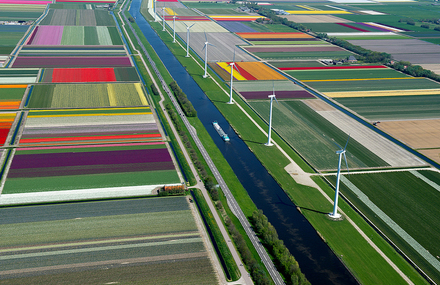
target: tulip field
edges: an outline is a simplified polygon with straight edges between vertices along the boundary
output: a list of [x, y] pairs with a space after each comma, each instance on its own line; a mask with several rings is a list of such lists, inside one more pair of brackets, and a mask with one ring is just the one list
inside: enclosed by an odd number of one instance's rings
[[115, 189], [126, 187], [145, 187], [146, 196], [157, 186], [182, 184], [176, 167], [177, 163], [157, 119], [155, 112], [150, 107], [144, 88], [128, 54], [112, 16], [106, 10], [97, 8], [97, 4], [77, 4], [59, 3], [52, 5], [41, 22], [30, 30], [17, 53], [9, 62], [10, 68], [0, 70], [0, 144], [11, 147], [2, 153], [3, 168], [0, 191], [2, 195], [51, 191]]

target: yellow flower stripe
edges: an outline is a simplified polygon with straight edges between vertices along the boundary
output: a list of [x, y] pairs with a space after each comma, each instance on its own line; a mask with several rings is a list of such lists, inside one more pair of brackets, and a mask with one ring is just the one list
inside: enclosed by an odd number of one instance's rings
[[27, 88], [28, 85], [0, 85], [0, 88]]
[[369, 97], [392, 96], [401, 96], [424, 95], [440, 95], [440, 89], [421, 89], [417, 90], [387, 90], [369, 91], [365, 91], [343, 92], [324, 92], [323, 94], [329, 97], [335, 98], [352, 97]]
[[141, 101], [143, 105], [148, 106], [148, 103], [145, 96], [140, 83], [136, 83], [134, 84]]
[[[224, 62], [217, 62], [218, 66], [219, 66], [223, 69], [230, 74], [230, 65], [228, 63]], [[234, 71], [233, 77], [237, 80], [247, 80], [247, 79], [237, 72], [237, 70]]]
[[317, 80], [300, 80], [303, 82], [320, 82], [337, 81], [357, 81], [374, 80], [388, 80], [405, 79], [415, 79], [415, 77], [400, 77], [398, 78], [371, 78], [353, 79], [335, 79]]
[[108, 95], [110, 106], [118, 106], [116, 99], [114, 87], [112, 84], [107, 84], [107, 89]]
[[177, 15], [173, 9], [169, 8], [165, 8], [165, 12], [169, 15], [174, 16], [172, 15]]
[[312, 14], [310, 15], [317, 14], [352, 14], [351, 12], [339, 10], [332, 10], [324, 11], [326, 10], [320, 11], [313, 11], [295, 10], [288, 10], [287, 13], [292, 14]]
[[113, 113], [93, 114], [73, 114], [53, 115], [28, 115], [27, 118], [33, 118], [60, 117], [67, 117], [94, 116], [107, 116], [126, 115], [150, 115], [153, 113], [151, 112], [148, 112], [144, 113]]

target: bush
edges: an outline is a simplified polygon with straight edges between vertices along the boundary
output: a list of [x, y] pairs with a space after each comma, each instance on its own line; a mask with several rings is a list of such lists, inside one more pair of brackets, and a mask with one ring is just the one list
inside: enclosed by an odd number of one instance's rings
[[435, 29], [433, 30], [440, 31], [440, 26], [437, 26], [433, 28]]
[[155, 85], [153, 84], [151, 84], [151, 88], [153, 95], [154, 95], [158, 96], [159, 94], [159, 93]]
[[422, 24], [421, 27], [424, 28], [430, 29], [430, 25], [428, 24]]
[[135, 21], [135, 19], [131, 16], [129, 16], [128, 19], [131, 23], [134, 23]]

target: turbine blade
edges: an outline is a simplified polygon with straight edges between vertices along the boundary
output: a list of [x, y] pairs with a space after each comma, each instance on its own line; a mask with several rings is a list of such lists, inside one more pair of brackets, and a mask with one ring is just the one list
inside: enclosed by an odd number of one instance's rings
[[202, 49], [202, 51], [205, 49], [207, 45], [205, 43]]
[[206, 42], [208, 42], [206, 31], [204, 31], [205, 41]]
[[215, 45], [208, 42], [208, 45], [210, 45], [214, 47], [217, 47]]
[[274, 98], [278, 105], [279, 105], [279, 103], [277, 99], [276, 100], [276, 96], [274, 96]]
[[344, 148], [344, 150], [345, 150], [348, 144], [348, 142], [350, 138], [350, 133], [346, 142], [346, 144]]
[[345, 152], [342, 154], [344, 155], [344, 159], [346, 164], [347, 170], [348, 175], [349, 173], [348, 162], [347, 161]]
[[184, 21], [183, 23], [187, 28], [188, 26]]
[[342, 149], [342, 147], [337, 143], [336, 142], [332, 137], [333, 144], [334, 143], [341, 151]]
[[234, 49], [233, 60], [234, 64], [235, 62], [235, 58], [236, 52], [235, 51], [235, 47], [234, 45]]
[[194, 22], [193, 24], [189, 26], [189, 29], [196, 24]]

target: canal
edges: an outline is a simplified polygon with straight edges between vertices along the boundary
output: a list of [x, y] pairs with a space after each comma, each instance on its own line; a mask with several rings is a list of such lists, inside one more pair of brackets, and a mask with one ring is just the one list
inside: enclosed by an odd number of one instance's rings
[[[148, 41], [154, 49], [174, 79], [186, 94], [196, 110], [199, 118], [216, 144], [257, 207], [262, 210], [270, 222], [276, 229], [280, 238], [297, 260], [303, 273], [312, 284], [357, 284], [357, 282], [343, 264], [322, 240], [310, 224], [296, 208], [296, 207], [247, 146], [235, 133], [226, 120], [166, 46], [144, 18], [139, 11], [141, 0], [133, 0], [130, 10], [130, 13], [142, 31]], [[215, 119], [228, 134], [230, 138], [230, 143], [225, 143], [211, 125]]]

